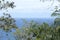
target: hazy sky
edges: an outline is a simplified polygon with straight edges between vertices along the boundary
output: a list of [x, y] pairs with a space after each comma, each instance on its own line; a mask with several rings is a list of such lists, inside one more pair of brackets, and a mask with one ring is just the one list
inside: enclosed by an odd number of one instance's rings
[[53, 1], [49, 2], [49, 1], [43, 3], [39, 1], [41, 0], [13, 0], [15, 3], [16, 7], [14, 9], [10, 9], [9, 12], [12, 16], [12, 17], [17, 18], [51, 18], [51, 14], [54, 8], [54, 6], [59, 5], [58, 4], [58, 2], [56, 0], [53, 5], [53, 6], [51, 6], [52, 2]]

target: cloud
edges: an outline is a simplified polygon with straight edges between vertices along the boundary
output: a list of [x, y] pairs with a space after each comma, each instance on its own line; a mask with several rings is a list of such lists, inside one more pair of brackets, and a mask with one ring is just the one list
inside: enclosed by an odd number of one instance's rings
[[18, 18], [47, 18], [51, 17], [50, 14], [51, 16], [51, 11], [49, 11], [53, 9], [51, 8], [49, 9], [47, 8], [51, 7], [55, 8], [53, 7], [58, 4], [56, 1], [55, 1], [53, 6], [51, 6], [51, 3], [53, 2], [48, 2], [48, 1], [43, 3], [41, 2], [39, 1], [41, 0], [13, 0], [15, 3], [16, 7], [12, 10], [9, 11], [9, 13], [13, 16], [11, 17]]
[[[15, 1], [16, 9], [27, 9], [38, 8], [42, 8], [40, 9], [46, 8], [50, 6], [52, 6], [50, 5], [54, 2], [53, 1], [49, 2], [49, 1], [43, 3], [39, 1], [41, 0], [13, 0]], [[55, 1], [54, 5], [57, 5], [57, 2]]]

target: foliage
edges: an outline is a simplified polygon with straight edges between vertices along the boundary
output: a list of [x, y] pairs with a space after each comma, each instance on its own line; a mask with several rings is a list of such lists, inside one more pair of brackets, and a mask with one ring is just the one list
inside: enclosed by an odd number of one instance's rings
[[[43, 2], [48, 1], [56, 1], [54, 0], [39, 0]], [[60, 2], [60, 0], [55, 0], [59, 2]]]
[[1, 18], [0, 16], [0, 28], [7, 32], [11, 30], [13, 28], [17, 28], [16, 23], [15, 25], [15, 20], [9, 15], [11, 14], [5, 14], [5, 12]]
[[5, 0], [0, 0], [0, 8], [1, 10], [4, 9], [2, 10], [6, 9], [6, 12], [4, 12], [2, 17], [0, 17], [0, 28], [4, 30], [6, 32], [10, 31], [12, 28], [17, 28], [16, 23], [15, 25], [15, 21], [8, 12], [7, 9], [10, 8], [14, 8], [15, 7], [14, 2], [10, 2]]
[[56, 6], [55, 11], [51, 14], [53, 15], [50, 15], [55, 17], [54, 24], [55, 27], [60, 26], [60, 10], [58, 6]]
[[[37, 23], [35, 22], [30, 22], [31, 24], [27, 23], [29, 25], [29, 27], [28, 26], [17, 30], [19, 30], [14, 33], [15, 35], [16, 40], [59, 40], [60, 39], [60, 26], [54, 27], [53, 26], [52, 27], [47, 24], [47, 23], [44, 23], [40, 25], [40, 24]], [[34, 26], [32, 24], [34, 24]], [[20, 31], [19, 31], [20, 30]]]
[[15, 7], [14, 2], [10, 2], [5, 0], [0, 0], [0, 9], [2, 9], [13, 8]]
[[[14, 18], [12, 18], [10, 14], [7, 13], [9, 12], [5, 13], [7, 12], [3, 13], [3, 15], [4, 16], [0, 17], [0, 29], [2, 29], [6, 32], [12, 31], [10, 30], [14, 28], [16, 29], [16, 32], [14, 32], [14, 36], [16, 40], [60, 40], [60, 29], [60, 24], [58, 22], [60, 22], [60, 19], [58, 18], [55, 19], [54, 24], [57, 26], [56, 27], [50, 26], [46, 23], [40, 24], [33, 21], [29, 22], [30, 23], [26, 22], [24, 26], [25, 27], [20, 28], [22, 29], [17, 28], [17, 26], [16, 26]], [[6, 0], [0, 0], [0, 9], [3, 10], [1, 9], [6, 9], [7, 10], [9, 8], [14, 8], [15, 7], [14, 2], [4, 1]], [[55, 8], [57, 9], [52, 13], [52, 16], [58, 16], [56, 17], [60, 16], [60, 13], [56, 13], [60, 11], [60, 9]], [[60, 0], [58, 0], [59, 1], [60, 3]], [[59, 25], [56, 25], [57, 24], [59, 24]], [[44, 3], [44, 0], [43, 1]]]
[[55, 8], [55, 10], [52, 14], [51, 16], [55, 16], [59, 17], [60, 15], [60, 10], [57, 5]]

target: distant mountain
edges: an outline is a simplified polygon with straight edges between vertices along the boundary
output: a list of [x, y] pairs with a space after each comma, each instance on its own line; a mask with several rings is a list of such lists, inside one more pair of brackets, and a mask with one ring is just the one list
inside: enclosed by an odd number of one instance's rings
[[[54, 19], [50, 18], [51, 19], [45, 18], [47, 19], [43, 18], [39, 18], [41, 19], [35, 18], [31, 19], [33, 18], [26, 18], [23, 20], [27, 20], [25, 21], [30, 22], [32, 20], [38, 23], [42, 24], [44, 22], [48, 23], [50, 25], [54, 23]], [[15, 21], [16, 19], [16, 25], [19, 27], [21, 27], [23, 24], [24, 23], [22, 19], [20, 19], [16, 18]]]

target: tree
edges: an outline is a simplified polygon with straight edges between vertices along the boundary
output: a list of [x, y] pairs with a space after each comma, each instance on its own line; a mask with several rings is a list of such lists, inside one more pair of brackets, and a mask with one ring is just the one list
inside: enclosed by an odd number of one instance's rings
[[0, 0], [0, 9], [3, 10], [1, 9], [6, 9], [6, 12], [3, 12], [3, 16], [1, 17], [0, 18], [0, 29], [1, 27], [4, 31], [8, 32], [11, 28], [17, 28], [17, 26], [16, 26], [14, 18], [12, 18], [10, 14], [9, 14], [7, 9], [10, 8], [14, 8], [15, 7], [14, 2], [10, 2], [5, 0]]
[[[54, 24], [53, 36], [53, 39], [55, 40], [59, 40], [60, 38], [60, 31], [59, 33], [60, 29], [60, 10], [58, 6], [57, 5], [54, 12], [53, 12], [51, 16], [54, 16], [55, 17]], [[59, 0], [59, 2], [60, 2], [60, 1]]]
[[13, 8], [15, 7], [14, 2], [10, 2], [5, 0], [0, 0], [0, 9], [4, 9]]
[[11, 30], [11, 29], [16, 28], [17, 28], [16, 23], [15, 25], [15, 20], [12, 18], [10, 14], [5, 14], [5, 12], [1, 18], [0, 16], [0, 28], [4, 30], [6, 32], [12, 31]]
[[60, 26], [60, 8], [59, 10], [58, 6], [56, 6], [55, 10], [52, 14], [51, 16], [55, 16], [56, 17], [54, 21], [54, 25], [56, 26]]
[[[8, 37], [8, 33], [7, 35], [8, 32], [12, 32], [11, 29], [16, 29], [17, 27], [15, 21], [15, 19], [11, 17], [10, 13], [8, 12], [8, 8], [14, 8], [15, 7], [14, 2], [10, 2], [5, 0], [0, 0], [0, 10], [5, 10], [7, 12], [3, 12], [3, 16], [0, 17], [0, 29], [2, 29], [5, 33], [6, 31], [6, 36]], [[8, 39], [8, 40], [9, 40], [10, 39]]]
[[[53, 27], [51, 27], [46, 23], [41, 24], [41, 25], [35, 22], [31, 22], [26, 24], [28, 24], [29, 25], [25, 27], [24, 25], [24, 28], [18, 29], [15, 33], [16, 40], [53, 40], [55, 38], [52, 38], [53, 34], [54, 34], [53, 31], [54, 30]], [[20, 31], [19, 32], [19, 30], [20, 30]]]

